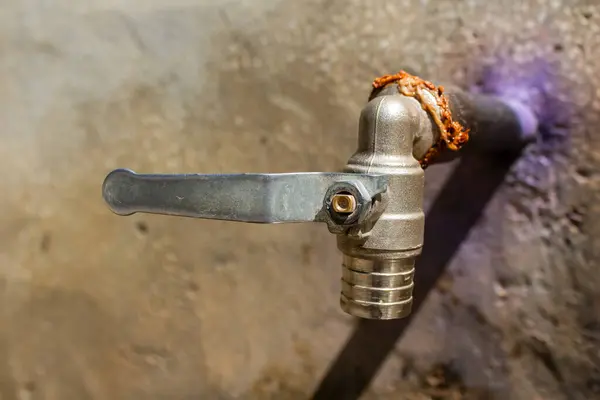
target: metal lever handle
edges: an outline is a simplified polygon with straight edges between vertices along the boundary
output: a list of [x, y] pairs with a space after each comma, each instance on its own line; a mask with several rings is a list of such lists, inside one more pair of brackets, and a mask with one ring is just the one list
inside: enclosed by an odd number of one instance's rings
[[[142, 175], [126, 169], [118, 169], [108, 174], [103, 185], [103, 196], [113, 212], [120, 215], [128, 215], [140, 212], [210, 219], [260, 223], [307, 222], [315, 221], [330, 222], [333, 218], [336, 225], [348, 225], [361, 220], [369, 213], [374, 197], [387, 189], [387, 175], [316, 172], [272, 174], [204, 174]], [[337, 215], [331, 213], [331, 198], [340, 193], [349, 194], [357, 200], [355, 210]]]

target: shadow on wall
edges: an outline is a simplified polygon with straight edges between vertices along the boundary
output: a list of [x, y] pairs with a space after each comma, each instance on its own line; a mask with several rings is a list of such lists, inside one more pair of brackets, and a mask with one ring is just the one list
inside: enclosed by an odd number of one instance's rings
[[386, 359], [406, 330], [449, 263], [482, 214], [487, 204], [504, 181], [513, 164], [518, 158], [520, 154], [505, 154], [494, 157], [482, 155], [469, 155], [465, 154], [441, 191], [426, 215], [424, 251], [417, 263], [412, 318], [387, 321], [371, 320], [359, 320], [352, 335], [331, 365], [312, 397], [316, 400], [337, 398], [350, 399], [358, 399], [367, 388]]

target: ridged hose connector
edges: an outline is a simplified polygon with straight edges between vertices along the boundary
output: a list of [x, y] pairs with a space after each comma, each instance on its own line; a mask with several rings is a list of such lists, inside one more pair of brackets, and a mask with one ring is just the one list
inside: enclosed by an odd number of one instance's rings
[[415, 257], [410, 257], [390, 259], [370, 259], [354, 257], [345, 255], [343, 261], [341, 304], [342, 309], [351, 315], [364, 318], [375, 319], [394, 319], [406, 317], [411, 313], [415, 261]]
[[375, 97], [365, 107], [360, 116], [358, 149], [348, 162], [345, 172], [386, 174], [389, 178], [388, 189], [381, 201], [386, 205], [382, 213], [357, 229], [338, 236], [338, 248], [343, 252], [341, 306], [345, 312], [358, 317], [373, 319], [393, 319], [406, 317], [411, 313], [415, 259], [420, 254], [424, 237], [424, 217], [423, 206], [424, 172], [417, 160], [424, 154], [434, 141], [435, 129], [430, 119], [417, 100], [397, 94]]

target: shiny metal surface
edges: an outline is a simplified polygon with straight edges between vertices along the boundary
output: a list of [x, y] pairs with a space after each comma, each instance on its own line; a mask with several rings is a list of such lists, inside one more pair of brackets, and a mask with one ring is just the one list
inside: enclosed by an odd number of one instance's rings
[[355, 197], [349, 194], [340, 193], [333, 196], [332, 201], [332, 207], [333, 211], [339, 213], [343, 214], [348, 213], [348, 214], [354, 212], [356, 208], [356, 201]]
[[[315, 172], [275, 174], [184, 174], [162, 175], [155, 174], [143, 175], [129, 170], [120, 169], [112, 172], [106, 177], [103, 187], [103, 196], [112, 211], [120, 215], [128, 215], [139, 212], [199, 218], [260, 223], [305, 222], [317, 221], [326, 222], [331, 220], [328, 210], [331, 199], [326, 198], [332, 187], [338, 187], [340, 191], [363, 190], [364, 194], [363, 198], [354, 201], [360, 203], [355, 208], [361, 213], [368, 213], [372, 197], [385, 191], [388, 177], [380, 174], [322, 173]], [[339, 224], [344, 225], [343, 219]]]
[[344, 256], [343, 264], [342, 289], [340, 303], [343, 310], [355, 316], [372, 319], [393, 319], [406, 317], [410, 314], [412, 306], [412, 298], [415, 258], [411, 257], [391, 259], [380, 259], [375, 254], [372, 259], [362, 259], [348, 256]]
[[415, 258], [420, 254], [424, 235], [423, 191], [424, 185], [424, 173], [414, 153], [416, 140], [432, 140], [433, 125], [428, 115], [416, 100], [397, 94], [378, 96], [371, 100], [362, 111], [359, 128], [358, 150], [349, 161], [344, 171], [356, 173], [381, 173], [389, 176], [389, 187], [386, 195], [389, 204], [378, 218], [361, 225], [361, 231], [353, 234], [338, 236], [338, 248], [343, 252], [341, 306], [348, 313], [362, 318], [381, 319], [393, 319], [407, 316], [411, 309]]

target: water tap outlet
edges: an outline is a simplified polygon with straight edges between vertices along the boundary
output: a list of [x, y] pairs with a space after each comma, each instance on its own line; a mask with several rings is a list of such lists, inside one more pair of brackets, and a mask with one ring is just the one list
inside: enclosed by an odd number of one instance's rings
[[108, 174], [103, 185], [103, 197], [113, 212], [119, 215], [130, 215], [138, 212], [254, 223], [322, 222], [337, 238], [337, 247], [342, 252], [341, 308], [350, 315], [371, 319], [394, 319], [409, 316], [412, 306], [415, 262], [422, 249], [424, 237], [424, 212], [423, 207], [424, 169], [429, 164], [448, 160], [462, 147], [474, 149], [489, 147], [500, 149], [522, 145], [531, 137], [536, 124], [533, 115], [523, 104], [492, 97], [471, 95], [456, 89], [446, 90], [420, 78], [402, 72], [375, 79], [370, 99], [360, 114], [357, 149], [341, 172], [305, 172], [274, 174], [138, 174], [128, 169], [117, 169]]

